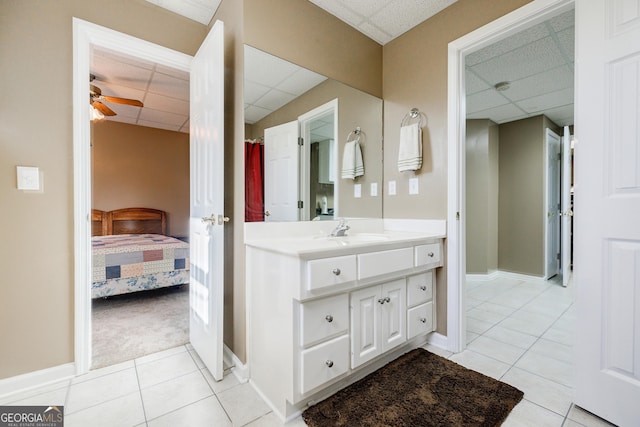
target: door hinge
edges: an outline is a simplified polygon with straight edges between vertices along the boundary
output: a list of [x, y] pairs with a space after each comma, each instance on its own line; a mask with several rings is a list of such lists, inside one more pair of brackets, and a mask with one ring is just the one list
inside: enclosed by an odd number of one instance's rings
[[558, 252], [556, 257], [558, 261], [559, 260], [561, 259], [561, 254], [559, 253]]
[[557, 153], [557, 158], [558, 160], [562, 160], [562, 156], [561, 153]]
[[303, 201], [301, 200], [299, 200], [297, 204], [298, 208], [298, 209], [302, 209], [303, 207]]
[[298, 144], [299, 146], [303, 146], [304, 145], [304, 141], [303, 137], [298, 137]]
[[456, 220], [460, 220], [460, 212], [456, 212]]

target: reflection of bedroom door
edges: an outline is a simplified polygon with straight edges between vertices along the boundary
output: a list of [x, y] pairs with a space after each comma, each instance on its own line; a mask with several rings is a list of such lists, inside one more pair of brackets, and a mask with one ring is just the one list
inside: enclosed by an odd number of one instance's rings
[[560, 256], [560, 165], [561, 141], [559, 136], [549, 129], [546, 129], [546, 148], [547, 152], [546, 177], [546, 222], [545, 279], [549, 279], [559, 274]]
[[265, 139], [264, 147], [265, 175], [265, 221], [298, 221], [300, 211], [298, 205], [299, 195], [299, 180], [300, 158], [298, 141], [299, 131], [298, 120], [265, 129], [264, 135]]
[[190, 77], [191, 92], [190, 97], [190, 172], [190, 342], [216, 380], [223, 379], [223, 277], [224, 225], [227, 220], [224, 216], [224, 62], [223, 22], [217, 21], [193, 59]]

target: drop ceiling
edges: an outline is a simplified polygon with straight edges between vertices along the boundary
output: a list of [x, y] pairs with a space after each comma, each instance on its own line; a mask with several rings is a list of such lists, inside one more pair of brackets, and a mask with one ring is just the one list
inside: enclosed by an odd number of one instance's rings
[[[471, 54], [466, 57], [467, 117], [489, 119], [501, 123], [546, 113], [557, 125], [573, 124], [574, 19], [571, 11], [530, 28]], [[143, 108], [111, 103], [107, 105], [118, 114], [108, 120], [183, 132], [189, 132], [189, 74], [149, 62], [127, 57], [112, 51], [95, 49], [92, 56], [91, 72], [97, 76], [93, 84], [99, 87], [105, 95], [136, 99], [145, 103]], [[456, 1], [450, 0], [427, 0], [420, 2], [413, 0], [309, 0], [383, 45]], [[322, 81], [324, 77], [289, 63], [261, 66], [265, 53], [255, 50], [246, 54], [245, 111], [247, 122], [252, 123]], [[171, 9], [167, 0], [147, 0], [202, 23], [209, 23], [219, 4], [220, 0], [202, 0], [176, 1], [178, 5], [200, 5], [183, 11]], [[509, 82], [511, 88], [502, 92], [496, 91], [493, 85], [503, 81]], [[201, 10], [196, 17], [192, 10]]]

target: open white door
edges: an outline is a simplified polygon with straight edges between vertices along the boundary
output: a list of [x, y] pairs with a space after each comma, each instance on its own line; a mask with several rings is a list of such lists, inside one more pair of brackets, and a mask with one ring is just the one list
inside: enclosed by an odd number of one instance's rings
[[224, 210], [224, 65], [223, 22], [217, 21], [193, 59], [191, 71], [190, 106], [190, 292], [190, 342], [216, 380], [223, 379], [223, 310]]
[[560, 164], [561, 142], [559, 136], [549, 129], [546, 129], [546, 150], [547, 155], [546, 174], [546, 228], [545, 273], [545, 279], [550, 279], [559, 273], [560, 257]]
[[562, 285], [567, 287], [571, 273], [571, 250], [572, 246], [571, 233], [571, 224], [573, 214], [571, 196], [571, 137], [569, 127], [565, 125], [562, 141], [562, 164], [561, 171], [562, 179], [561, 202], [562, 206], [561, 211], [561, 255]]
[[575, 161], [574, 270], [577, 316], [575, 395], [574, 403], [620, 426], [637, 426], [640, 419], [640, 238], [640, 129], [640, 2], [636, 0], [590, 0], [576, 2], [576, 112], [574, 157]]
[[265, 221], [299, 221], [299, 207], [298, 209], [300, 157], [298, 141], [299, 127], [297, 120], [287, 123], [265, 129], [264, 139], [265, 209]]

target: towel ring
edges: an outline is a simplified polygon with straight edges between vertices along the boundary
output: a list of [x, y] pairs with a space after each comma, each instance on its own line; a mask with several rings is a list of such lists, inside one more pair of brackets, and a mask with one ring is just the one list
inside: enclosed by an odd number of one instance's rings
[[401, 126], [404, 126], [410, 124], [411, 120], [413, 120], [419, 118], [419, 126], [423, 128], [426, 124], [426, 115], [418, 110], [417, 108], [412, 108], [409, 113], [407, 113], [404, 117], [401, 122]]
[[360, 137], [362, 133], [361, 129], [360, 127], [356, 127], [356, 129], [350, 132], [347, 137], [346, 142], [350, 142], [351, 141], [350, 139], [352, 135], [355, 135], [356, 137], [356, 141], [360, 142]]

